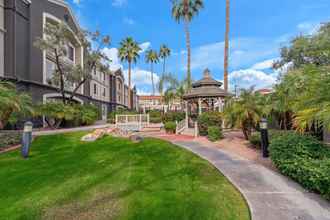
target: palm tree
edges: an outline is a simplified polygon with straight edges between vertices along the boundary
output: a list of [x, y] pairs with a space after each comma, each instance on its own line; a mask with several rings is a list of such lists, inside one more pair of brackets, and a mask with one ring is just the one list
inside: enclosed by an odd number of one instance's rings
[[128, 64], [128, 76], [129, 96], [129, 105], [131, 105], [131, 69], [132, 63], [136, 63], [138, 58], [139, 58], [139, 53], [141, 50], [141, 49], [136, 41], [134, 41], [134, 39], [130, 37], [128, 37], [120, 42], [120, 46], [118, 50], [118, 58], [123, 62], [125, 62], [125, 60]]
[[171, 51], [166, 45], [162, 45], [160, 48], [159, 57], [163, 59], [163, 76], [166, 72], [166, 58], [168, 58], [170, 56], [171, 52]]
[[166, 86], [170, 88], [175, 88], [179, 86], [179, 83], [176, 77], [173, 75], [169, 73], [167, 74], [163, 74], [160, 78], [158, 84], [158, 90], [160, 94], [163, 94], [164, 90]]
[[186, 36], [187, 58], [187, 78], [188, 86], [190, 89], [192, 80], [191, 79], [191, 51], [190, 38], [189, 25], [192, 20], [194, 16], [196, 16], [199, 12], [204, 6], [204, 4], [202, 0], [172, 0], [172, 15], [174, 19], [178, 22], [183, 21], [184, 23]]
[[152, 91], [153, 91], [152, 95], [155, 95], [155, 90], [153, 74], [153, 64], [158, 63], [159, 61], [158, 53], [156, 51], [152, 50], [148, 50], [146, 53], [146, 58], [145, 56], [146, 62], [146, 63], [150, 63], [150, 67], [151, 67], [150, 71], [151, 73], [152, 87]]
[[230, 23], [230, 0], [226, 0], [226, 23], [225, 40], [224, 58], [224, 87], [225, 91], [228, 91], [228, 69], [229, 45], [229, 41]]
[[255, 95], [253, 88], [246, 90], [242, 88], [241, 94], [238, 100], [232, 99], [227, 101], [226, 104], [224, 114], [226, 123], [232, 127], [241, 128], [245, 138], [249, 141], [253, 128], [256, 128], [258, 123], [263, 115], [262, 108], [258, 103], [258, 96]]

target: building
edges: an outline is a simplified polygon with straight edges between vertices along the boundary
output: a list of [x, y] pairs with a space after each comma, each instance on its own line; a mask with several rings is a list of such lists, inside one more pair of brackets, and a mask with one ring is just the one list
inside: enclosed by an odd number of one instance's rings
[[[0, 0], [0, 78], [16, 82], [17, 88], [30, 93], [34, 103], [40, 103], [60, 97], [55, 85], [50, 81], [55, 68], [54, 56], [50, 53], [46, 51], [42, 51], [33, 44], [38, 37], [43, 37], [43, 28], [48, 22], [52, 23], [65, 22], [71, 30], [72, 36], [71, 40], [67, 45], [68, 54], [65, 60], [65, 65], [83, 65], [84, 59], [84, 49], [78, 39], [77, 35], [81, 30], [79, 24], [67, 3], [63, 0]], [[75, 101], [82, 103], [92, 103], [99, 107], [103, 120], [107, 118], [107, 113], [118, 108], [132, 108], [124, 92], [129, 93], [125, 89], [125, 81], [121, 70], [114, 72], [109, 71], [104, 72], [98, 71], [91, 74], [92, 78], [85, 83], [77, 92], [75, 96]], [[65, 85], [68, 95], [73, 89], [72, 85]], [[131, 90], [134, 97], [136, 97], [136, 90]]]
[[273, 93], [273, 90], [271, 89], [263, 88], [265, 89], [260, 89], [255, 92], [257, 92], [261, 94], [262, 95], [267, 95]]
[[139, 110], [143, 112], [146, 112], [151, 110], [166, 111], [164, 112], [171, 111], [180, 111], [182, 107], [181, 108], [181, 104], [179, 100], [172, 100], [170, 104], [166, 104], [164, 101], [164, 99], [162, 96], [158, 96], [147, 95], [143, 96], [139, 96], [138, 99]]

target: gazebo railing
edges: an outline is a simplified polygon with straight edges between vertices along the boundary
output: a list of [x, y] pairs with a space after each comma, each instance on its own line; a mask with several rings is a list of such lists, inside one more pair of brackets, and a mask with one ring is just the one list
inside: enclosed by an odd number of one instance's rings
[[139, 114], [137, 115], [116, 115], [116, 128], [117, 128], [128, 131], [138, 131], [145, 127], [149, 126], [149, 120], [150, 122], [149, 114]]
[[178, 123], [177, 122], [176, 130], [176, 134], [180, 134], [181, 133], [187, 128], [187, 123], [188, 125], [187, 120], [188, 119], [185, 119], [183, 120]]

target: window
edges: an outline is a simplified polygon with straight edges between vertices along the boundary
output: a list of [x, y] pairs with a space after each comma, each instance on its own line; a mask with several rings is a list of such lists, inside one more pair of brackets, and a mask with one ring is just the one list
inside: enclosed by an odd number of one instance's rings
[[103, 74], [103, 81], [107, 80], [106, 79], [106, 76], [104, 72]]
[[67, 47], [67, 52], [68, 54], [67, 55], [68, 59], [74, 62], [74, 60], [75, 50], [73, 46], [69, 45]]
[[97, 95], [97, 84], [94, 84], [94, 95]]
[[46, 59], [46, 79], [48, 84], [51, 84], [51, 82], [50, 82], [52, 79], [56, 69], [56, 66], [54, 62], [48, 59]]
[[103, 97], [107, 96], [106, 95], [106, 90], [107, 89], [103, 88]]

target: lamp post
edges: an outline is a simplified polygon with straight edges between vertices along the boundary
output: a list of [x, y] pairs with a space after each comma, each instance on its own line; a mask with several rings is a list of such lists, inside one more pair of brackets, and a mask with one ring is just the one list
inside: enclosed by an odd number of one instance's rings
[[28, 121], [24, 124], [24, 128], [22, 138], [22, 142], [21, 153], [23, 157], [23, 158], [27, 158], [29, 155], [29, 151], [32, 140], [32, 133], [33, 123]]
[[268, 146], [269, 146], [268, 131], [268, 124], [267, 119], [263, 118], [262, 118], [260, 122], [261, 137], [262, 153], [263, 157], [265, 158], [269, 157]]

